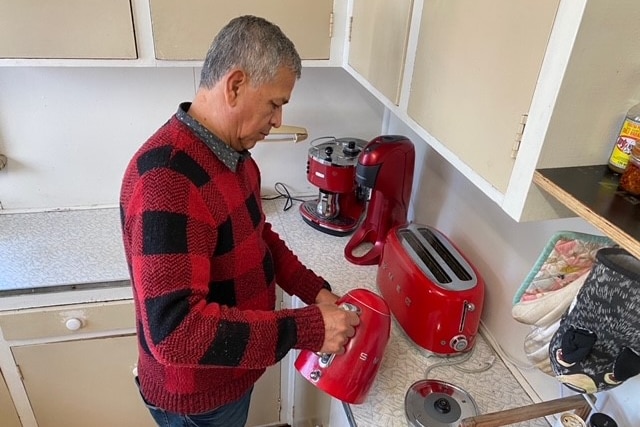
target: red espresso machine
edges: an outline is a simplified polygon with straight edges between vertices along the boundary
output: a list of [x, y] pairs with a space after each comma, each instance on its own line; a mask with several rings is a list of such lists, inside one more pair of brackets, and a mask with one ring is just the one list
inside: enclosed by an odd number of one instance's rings
[[310, 183], [319, 188], [319, 195], [316, 200], [306, 201], [300, 205], [300, 213], [305, 222], [314, 228], [331, 235], [342, 236], [352, 233], [359, 224], [365, 208], [365, 202], [355, 181], [355, 172], [357, 161], [367, 142], [357, 138], [331, 138], [331, 140], [311, 146], [308, 153], [307, 168], [307, 178]]
[[381, 297], [366, 289], [359, 288], [349, 291], [336, 302], [343, 309], [357, 312], [360, 318], [360, 323], [356, 328], [355, 335], [347, 342], [344, 353], [340, 355], [324, 353], [318, 353], [307, 350], [302, 350], [295, 361], [295, 367], [303, 377], [324, 392], [344, 402], [352, 404], [363, 403], [374, 381], [380, 366], [390, 336], [391, 320], [391, 314], [387, 304]]
[[[344, 254], [347, 260], [358, 265], [372, 265], [379, 264], [387, 234], [391, 228], [407, 223], [407, 211], [411, 195], [415, 157], [415, 150], [412, 142], [403, 136], [395, 135], [383, 135], [375, 138], [368, 143], [358, 158], [356, 169], [356, 183], [367, 201], [365, 217], [345, 247]], [[364, 255], [356, 255], [358, 247], [366, 243], [373, 245]]]

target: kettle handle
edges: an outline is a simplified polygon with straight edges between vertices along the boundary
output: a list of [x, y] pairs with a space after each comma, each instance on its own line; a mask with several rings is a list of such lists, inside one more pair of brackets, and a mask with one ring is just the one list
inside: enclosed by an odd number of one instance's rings
[[[329, 366], [337, 354], [333, 353], [323, 353], [319, 352], [315, 354], [320, 358], [318, 362], [321, 367], [325, 368]], [[344, 302], [339, 305], [339, 309], [340, 308], [346, 311], [355, 312], [359, 316], [362, 310], [357, 306], [351, 303]]]
[[343, 309], [343, 310], [351, 312], [355, 312], [358, 316], [361, 314], [361, 309], [357, 306], [356, 305], [351, 303], [344, 302], [339, 305], [339, 308]]

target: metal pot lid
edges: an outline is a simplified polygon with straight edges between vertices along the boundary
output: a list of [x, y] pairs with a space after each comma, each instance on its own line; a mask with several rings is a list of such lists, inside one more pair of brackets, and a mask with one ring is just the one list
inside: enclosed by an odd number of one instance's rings
[[405, 414], [411, 426], [416, 427], [456, 427], [464, 418], [476, 416], [478, 412], [476, 404], [472, 397], [464, 390], [452, 384], [437, 380], [427, 379], [418, 381], [410, 386], [405, 396]]
[[325, 164], [329, 164], [334, 166], [353, 167], [357, 162], [359, 154], [364, 148], [368, 142], [361, 139], [348, 137], [344, 138], [333, 139], [329, 141], [312, 145], [309, 150], [309, 156], [318, 161]]

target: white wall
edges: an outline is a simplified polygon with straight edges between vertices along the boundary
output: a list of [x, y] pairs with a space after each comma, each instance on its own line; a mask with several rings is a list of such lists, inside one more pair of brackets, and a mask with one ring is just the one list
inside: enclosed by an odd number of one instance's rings
[[135, 150], [176, 108], [178, 100], [190, 99], [194, 94], [193, 69], [168, 69], [46, 68], [27, 68], [0, 68], [0, 149], [9, 159], [7, 167], [0, 172], [0, 200], [5, 210], [37, 208], [57, 208], [116, 204], [119, 187], [119, 179], [129, 158]]
[[[0, 152], [10, 158], [7, 167], [0, 171], [0, 200], [4, 213], [31, 210], [90, 207], [117, 204], [121, 177], [128, 161], [138, 146], [172, 115], [180, 102], [192, 100], [199, 77], [199, 68], [44, 68], [36, 67], [14, 68], [0, 68]], [[344, 70], [337, 68], [305, 68], [301, 79], [294, 90], [290, 104], [285, 108], [284, 123], [307, 127], [311, 139], [297, 144], [289, 143], [261, 144], [252, 152], [262, 168], [264, 191], [273, 193], [274, 182], [284, 182], [296, 193], [314, 194], [317, 190], [308, 184], [306, 178], [306, 158], [310, 140], [322, 136], [373, 138], [379, 132], [383, 108], [372, 96], [353, 81]]]

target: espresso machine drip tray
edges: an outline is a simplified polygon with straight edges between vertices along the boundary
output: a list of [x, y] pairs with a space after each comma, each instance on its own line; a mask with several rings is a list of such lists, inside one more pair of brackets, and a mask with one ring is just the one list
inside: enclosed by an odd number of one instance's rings
[[452, 384], [437, 380], [427, 379], [416, 382], [410, 386], [405, 396], [405, 411], [410, 427], [457, 427], [463, 419], [477, 415], [478, 411], [475, 401], [466, 391]]
[[357, 227], [359, 220], [345, 215], [338, 215], [328, 218], [319, 214], [317, 209], [318, 201], [314, 200], [304, 202], [300, 207], [300, 213], [307, 224], [325, 233], [337, 236], [342, 236], [350, 234]]

